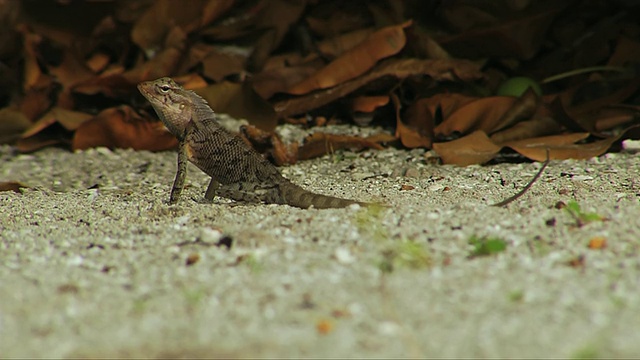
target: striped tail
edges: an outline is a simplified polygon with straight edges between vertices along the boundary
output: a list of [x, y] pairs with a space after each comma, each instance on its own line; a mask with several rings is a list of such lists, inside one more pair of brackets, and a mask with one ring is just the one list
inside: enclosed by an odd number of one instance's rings
[[308, 208], [312, 206], [318, 209], [339, 208], [343, 208], [353, 204], [368, 205], [365, 203], [318, 194], [310, 192], [290, 182], [280, 184], [280, 192], [282, 203], [301, 208]]

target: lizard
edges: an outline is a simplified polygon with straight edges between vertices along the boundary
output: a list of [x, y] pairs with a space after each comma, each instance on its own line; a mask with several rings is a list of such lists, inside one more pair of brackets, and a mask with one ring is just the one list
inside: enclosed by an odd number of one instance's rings
[[215, 196], [221, 196], [239, 202], [277, 204], [284, 204], [301, 208], [341, 208], [354, 204], [367, 205], [366, 203], [318, 194], [306, 190], [283, 177], [276, 167], [245, 142], [241, 137], [231, 132], [218, 123], [214, 112], [203, 98], [191, 90], [187, 90], [170, 78], [164, 77], [156, 80], [143, 82], [137, 85], [139, 91], [151, 104], [157, 115], [167, 128], [178, 140], [177, 173], [170, 193], [169, 204], [177, 203], [184, 186], [188, 160], [209, 176], [211, 180], [205, 193], [205, 199], [212, 201]]

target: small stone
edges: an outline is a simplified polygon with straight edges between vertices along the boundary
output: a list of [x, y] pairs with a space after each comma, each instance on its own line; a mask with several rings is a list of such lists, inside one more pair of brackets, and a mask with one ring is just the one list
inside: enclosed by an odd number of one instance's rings
[[97, 153], [102, 155], [109, 156], [113, 154], [113, 153], [109, 148], [105, 147], [97, 147], [96, 150]]
[[349, 250], [349, 249], [342, 247], [338, 247], [334, 252], [334, 256], [337, 261], [342, 264], [350, 264], [354, 262], [355, 258]]
[[395, 178], [402, 177], [405, 173], [405, 169], [399, 168], [397, 168], [393, 170], [390, 175], [391, 178]]
[[414, 186], [406, 184], [402, 184], [404, 185], [401, 185], [401, 189], [399, 190], [405, 191], [414, 190], [415, 188]]
[[399, 325], [397, 323], [390, 321], [385, 321], [381, 322], [378, 329], [381, 334], [384, 335], [391, 336], [395, 335], [399, 333], [401, 329]]
[[594, 178], [594, 177], [586, 175], [576, 175], [571, 178], [574, 181], [584, 181], [593, 180]]
[[198, 262], [200, 259], [200, 255], [197, 253], [193, 253], [189, 254], [186, 260], [186, 264], [187, 266], [191, 266]]
[[408, 177], [412, 178], [416, 178], [420, 177], [420, 173], [418, 169], [414, 168], [410, 168], [405, 172], [405, 176]]
[[200, 232], [199, 237], [200, 241], [204, 242], [205, 243], [215, 244], [219, 242], [223, 236], [223, 234], [220, 230], [206, 227], [202, 227], [204, 228], [200, 228]]
[[440, 191], [445, 189], [445, 186], [438, 184], [433, 184], [428, 187], [428, 190], [433, 192]]

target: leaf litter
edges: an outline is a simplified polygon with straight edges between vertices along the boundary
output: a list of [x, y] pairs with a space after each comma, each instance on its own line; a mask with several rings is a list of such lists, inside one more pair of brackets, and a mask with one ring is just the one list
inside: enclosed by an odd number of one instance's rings
[[[550, 1], [447, 2], [428, 4], [428, 12], [419, 2], [378, 0], [345, 4], [339, 1], [195, 1], [184, 4], [166, 0], [82, 3], [45, 0], [46, 16], [31, 1], [6, 3], [22, 16], [6, 17], [12, 31], [4, 33], [0, 42], [1, 68], [7, 80], [0, 98], [0, 141], [16, 145], [19, 151], [28, 152], [56, 144], [76, 149], [104, 146], [158, 151], [175, 147], [175, 141], [169, 137], [134, 87], [139, 82], [169, 75], [206, 98], [215, 110], [243, 119], [270, 135], [260, 150], [279, 164], [287, 164], [344, 149], [382, 148], [386, 146], [433, 149], [443, 164], [470, 165], [501, 160], [504, 149], [511, 149], [522, 157], [536, 161], [591, 158], [616, 149], [623, 139], [637, 139], [640, 114], [640, 32], [634, 17], [639, 7], [633, 3], [580, 1], [560, 4]], [[285, 144], [272, 132], [279, 123], [305, 118], [301, 126], [322, 126], [335, 121], [363, 126], [381, 125], [385, 132], [370, 138], [316, 132], [302, 143]], [[526, 79], [535, 91], [525, 87], [511, 95], [497, 95], [499, 88], [511, 79]]]

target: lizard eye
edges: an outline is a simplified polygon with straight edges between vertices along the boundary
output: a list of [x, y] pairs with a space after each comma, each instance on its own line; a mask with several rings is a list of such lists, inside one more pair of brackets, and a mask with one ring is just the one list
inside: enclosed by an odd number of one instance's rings
[[165, 93], [169, 92], [170, 88], [168, 85], [161, 85], [160, 87], [160, 91], [163, 93]]

